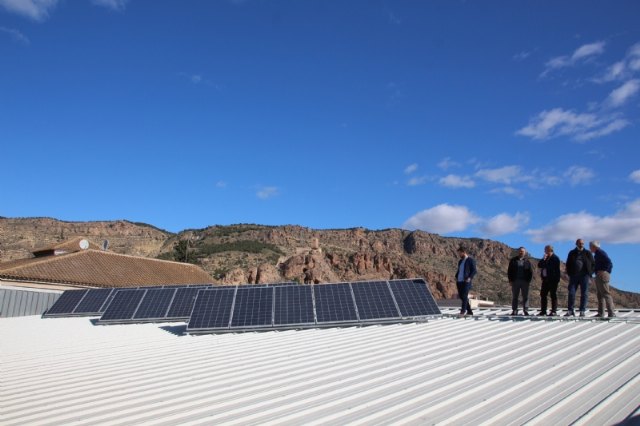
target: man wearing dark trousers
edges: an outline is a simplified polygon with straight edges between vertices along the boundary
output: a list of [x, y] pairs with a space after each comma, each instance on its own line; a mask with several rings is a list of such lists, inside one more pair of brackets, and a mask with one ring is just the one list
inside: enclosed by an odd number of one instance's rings
[[568, 306], [566, 316], [575, 316], [574, 307], [577, 288], [580, 287], [581, 300], [579, 308], [581, 317], [585, 317], [588, 295], [588, 289], [592, 274], [594, 270], [594, 259], [592, 253], [584, 248], [584, 241], [581, 239], [576, 239], [576, 248], [569, 252], [566, 263], [566, 271], [570, 279], [568, 289]]
[[[560, 261], [553, 248], [551, 245], [546, 245], [544, 251], [544, 257], [539, 261], [538, 265], [540, 272], [542, 283], [540, 294], [541, 298], [540, 305], [541, 306], [539, 316], [557, 316], [557, 289], [560, 278]], [[550, 296], [551, 302], [551, 310], [547, 315], [547, 296]]]
[[524, 315], [529, 315], [528, 310], [528, 302], [529, 286], [533, 276], [533, 267], [526, 256], [527, 252], [523, 246], [518, 249], [518, 254], [510, 260], [508, 268], [508, 279], [512, 289], [512, 311], [511, 315], [518, 315], [518, 301], [520, 292], [522, 295], [523, 310]]
[[460, 315], [473, 315], [468, 296], [469, 296], [469, 292], [472, 286], [472, 281], [477, 272], [475, 260], [468, 255], [466, 247], [460, 246], [457, 251], [459, 256], [458, 267], [456, 273], [456, 281], [459, 298], [461, 299], [461, 308]]

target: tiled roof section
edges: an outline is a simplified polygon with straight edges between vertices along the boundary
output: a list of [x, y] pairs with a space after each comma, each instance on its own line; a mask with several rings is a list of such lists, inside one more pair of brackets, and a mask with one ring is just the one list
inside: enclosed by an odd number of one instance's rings
[[203, 270], [195, 265], [124, 255], [105, 251], [88, 249], [70, 254], [29, 259], [23, 259], [24, 262], [9, 262], [9, 265], [0, 264], [0, 277], [7, 279], [43, 282], [50, 282], [101, 287], [129, 287], [155, 285], [169, 285], [213, 283], [212, 278]]
[[40, 248], [33, 250], [34, 255], [36, 253], [60, 250], [58, 251], [74, 252], [82, 250], [80, 246], [80, 241], [85, 240], [89, 241], [89, 249], [100, 250], [101, 246], [84, 237], [81, 236], [56, 244]]

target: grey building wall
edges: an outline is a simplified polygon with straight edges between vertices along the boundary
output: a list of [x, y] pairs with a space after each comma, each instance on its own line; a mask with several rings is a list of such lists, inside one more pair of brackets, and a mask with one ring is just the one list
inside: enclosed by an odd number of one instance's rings
[[40, 315], [53, 305], [60, 296], [62, 292], [45, 292], [30, 290], [24, 290], [12, 288], [0, 288], [0, 318], [7, 317], [12, 317], [34, 315]]

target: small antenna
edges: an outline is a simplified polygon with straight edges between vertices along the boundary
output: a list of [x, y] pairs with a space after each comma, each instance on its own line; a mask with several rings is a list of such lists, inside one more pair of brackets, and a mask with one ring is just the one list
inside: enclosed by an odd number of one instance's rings
[[108, 249], [109, 245], [109, 241], [106, 239], [104, 240], [103, 241], [102, 246], [102, 250], [105, 251]]

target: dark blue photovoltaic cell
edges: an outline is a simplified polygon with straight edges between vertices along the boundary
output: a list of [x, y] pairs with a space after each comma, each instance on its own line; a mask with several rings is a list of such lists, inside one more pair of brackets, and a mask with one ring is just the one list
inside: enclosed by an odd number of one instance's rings
[[194, 287], [187, 288], [178, 288], [167, 314], [167, 318], [188, 318], [190, 315], [194, 305], [198, 292], [202, 288]]
[[286, 325], [303, 324], [314, 323], [313, 302], [311, 288], [310, 286], [284, 286], [280, 287], [275, 287], [274, 322], [275, 326]]
[[176, 288], [166, 288], [154, 289], [152, 288], [147, 290], [134, 316], [134, 319], [157, 319], [164, 318], [176, 291]]
[[273, 299], [273, 293], [274, 289], [271, 287], [252, 287], [246, 287], [238, 288], [236, 295], [231, 327], [251, 327], [272, 326]]
[[114, 290], [109, 288], [109, 289], [90, 289], [86, 295], [74, 310], [74, 314], [96, 314], [100, 313], [100, 309], [106, 301], [109, 296]]
[[428, 288], [427, 284], [422, 280], [398, 280], [389, 282], [397, 304], [403, 317], [408, 317], [430, 315], [440, 315], [441, 312]]
[[110, 304], [101, 317], [100, 321], [128, 320], [132, 318], [144, 295], [146, 290], [142, 289], [128, 289], [124, 290], [118, 290]]
[[360, 282], [351, 284], [360, 320], [370, 320], [392, 318], [399, 318], [399, 314], [386, 281], [379, 282]]
[[314, 293], [316, 314], [318, 323], [326, 323], [352, 321], [358, 320], [354, 303], [350, 287], [348, 283], [342, 283], [340, 284], [328, 284], [314, 285], [313, 288]]
[[85, 295], [87, 292], [87, 290], [68, 290], [63, 292], [61, 296], [57, 300], [49, 309], [43, 316], [56, 315], [67, 315], [73, 313], [75, 308]]
[[228, 328], [234, 296], [235, 288], [206, 289], [199, 292], [186, 330], [209, 329], [221, 329]]

